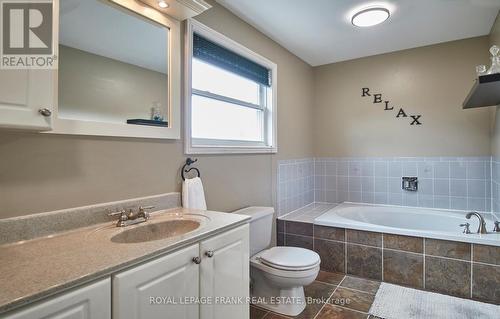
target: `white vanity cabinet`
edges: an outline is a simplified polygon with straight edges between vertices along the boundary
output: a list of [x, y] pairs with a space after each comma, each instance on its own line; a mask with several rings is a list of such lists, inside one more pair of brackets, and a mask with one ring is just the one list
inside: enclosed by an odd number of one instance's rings
[[249, 226], [246, 225], [206, 240], [200, 243], [200, 249], [203, 259], [200, 269], [200, 292], [201, 296], [211, 296], [218, 299], [206, 304], [201, 304], [201, 319], [249, 318], [249, 307], [246, 302], [249, 295]]
[[48, 319], [111, 319], [111, 283], [109, 278], [102, 280], [76, 289], [53, 298], [21, 309], [6, 316], [5, 319], [37, 319], [41, 318]]
[[107, 278], [54, 296], [12, 312], [0, 317], [8, 319], [178, 319], [249, 319], [248, 299], [249, 295], [249, 225], [245, 224], [229, 230], [125, 270], [114, 274]]
[[201, 242], [120, 273], [113, 276], [113, 319], [139, 319], [143, 318], [154, 319], [212, 319], [249, 319], [249, 307], [246, 300], [249, 295], [249, 225], [244, 225], [207, 239]]
[[199, 318], [199, 308], [197, 304], [182, 304], [185, 298], [199, 296], [199, 266], [193, 260], [199, 253], [199, 245], [195, 244], [186, 248], [136, 267], [113, 276], [113, 318], [127, 319], [140, 318], [184, 319]]

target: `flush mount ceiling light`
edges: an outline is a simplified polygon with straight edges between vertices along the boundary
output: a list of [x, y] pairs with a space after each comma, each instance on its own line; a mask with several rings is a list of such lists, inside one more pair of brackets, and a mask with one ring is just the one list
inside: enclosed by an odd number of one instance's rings
[[168, 8], [169, 6], [169, 5], [166, 1], [162, 0], [161, 0], [159, 1], [158, 2], [158, 6], [161, 8]]
[[368, 27], [377, 25], [384, 22], [390, 17], [390, 13], [388, 9], [381, 7], [372, 7], [374, 8], [369, 8], [359, 11], [353, 15], [351, 21], [354, 26], [363, 27]]

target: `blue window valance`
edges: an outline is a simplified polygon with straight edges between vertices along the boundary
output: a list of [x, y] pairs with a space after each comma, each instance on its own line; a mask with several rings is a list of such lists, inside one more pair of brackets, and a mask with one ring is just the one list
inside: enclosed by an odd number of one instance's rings
[[271, 70], [256, 63], [217, 44], [195, 33], [193, 35], [193, 57], [231, 72], [266, 86], [271, 86]]

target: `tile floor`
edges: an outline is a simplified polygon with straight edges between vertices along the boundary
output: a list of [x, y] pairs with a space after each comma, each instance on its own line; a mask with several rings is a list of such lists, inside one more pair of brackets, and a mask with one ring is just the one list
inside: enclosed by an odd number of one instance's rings
[[[294, 318], [307, 319], [374, 319], [378, 318], [367, 314], [370, 308], [380, 284], [380, 282], [352, 276], [346, 275], [342, 273], [333, 273], [321, 271], [315, 282], [305, 288], [305, 296], [319, 300], [328, 300], [328, 302], [309, 303], [303, 312]], [[290, 317], [277, 314], [252, 305], [250, 308], [250, 319], [286, 319]]]

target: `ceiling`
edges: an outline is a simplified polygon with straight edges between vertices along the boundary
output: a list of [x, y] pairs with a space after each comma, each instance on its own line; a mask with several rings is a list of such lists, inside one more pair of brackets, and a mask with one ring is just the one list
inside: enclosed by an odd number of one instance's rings
[[[216, 0], [222, 5], [309, 64], [315, 66], [438, 43], [485, 35], [489, 34], [496, 16], [500, 9], [500, 0], [391, 0], [381, 1], [359, 0]], [[385, 23], [369, 28], [354, 27], [350, 21], [354, 11], [373, 5], [383, 5], [391, 11], [391, 17]]]
[[60, 44], [141, 67], [163, 73], [167, 73], [167, 58], [168, 29], [141, 17], [132, 15], [124, 10], [112, 7], [98, 0], [65, 0], [60, 2], [61, 6], [60, 15]]

